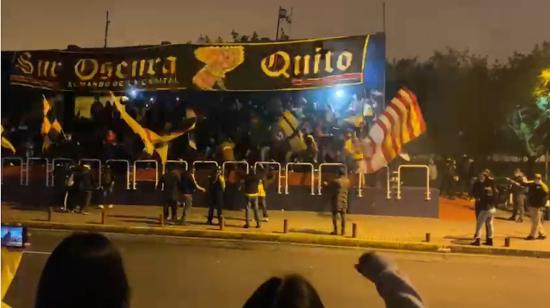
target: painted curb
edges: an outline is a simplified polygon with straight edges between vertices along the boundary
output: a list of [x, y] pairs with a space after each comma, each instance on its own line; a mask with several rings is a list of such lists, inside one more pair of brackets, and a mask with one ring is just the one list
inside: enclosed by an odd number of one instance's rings
[[543, 258], [550, 258], [550, 251], [542, 251], [507, 248], [479, 247], [456, 245], [446, 245], [418, 242], [408, 242], [380, 241], [323, 235], [315, 235], [292, 233], [282, 233], [243, 232], [222, 230], [207, 230], [185, 229], [169, 227], [137, 227], [102, 224], [78, 224], [38, 221], [25, 221], [20, 223], [30, 228], [76, 231], [121, 233], [147, 235], [160, 235], [190, 237], [223, 239], [265, 241], [272, 242], [306, 244], [351, 247], [357, 247], [415, 251], [432, 252], [478, 254]]

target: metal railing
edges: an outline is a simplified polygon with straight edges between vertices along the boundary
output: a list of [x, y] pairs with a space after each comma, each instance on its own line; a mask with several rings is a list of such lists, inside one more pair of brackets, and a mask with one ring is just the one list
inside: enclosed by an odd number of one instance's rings
[[322, 179], [322, 173], [323, 167], [327, 167], [331, 166], [336, 167], [344, 167], [346, 173], [347, 175], [347, 167], [342, 163], [320, 163], [318, 169], [318, 195], [322, 195], [322, 188], [323, 184]]
[[254, 172], [256, 175], [257, 166], [260, 165], [273, 165], [277, 166], [278, 174], [278, 194], [281, 194], [282, 192], [282, 182], [281, 184], [282, 178], [282, 169], [281, 164], [277, 162], [267, 161], [258, 161], [257, 163], [256, 161], [253, 167], [254, 168]]
[[126, 190], [130, 190], [130, 163], [128, 160], [118, 159], [110, 159], [105, 161], [105, 164], [111, 165], [115, 163], [124, 163], [126, 166]]
[[[24, 162], [22, 158], [21, 157], [17, 157], [13, 156], [11, 157], [2, 157], [1, 161], [2, 167], [3, 168], [6, 161], [15, 161], [19, 162], [20, 173], [19, 178], [20, 185], [24, 185], [24, 176], [25, 172], [24, 171]], [[1, 182], [3, 183], [4, 172], [2, 172]]]
[[315, 190], [314, 185], [315, 187], [314, 174], [314, 167], [312, 163], [296, 162], [297, 163], [290, 162], [285, 165], [285, 194], [289, 194], [288, 189], [288, 179], [289, 167], [294, 166], [308, 166], [311, 170], [311, 195], [315, 195]]
[[219, 166], [219, 164], [215, 161], [194, 161], [192, 165], [193, 169], [193, 173], [196, 168], [196, 165], [215, 165], [217, 169]]
[[167, 160], [165, 164], [162, 167], [162, 174], [165, 174], [166, 170], [166, 166], [170, 164], [183, 164], [186, 171], [188, 171], [189, 167], [188, 166], [188, 162], [184, 160]]
[[[181, 160], [167, 160], [165, 164], [162, 165], [162, 175], [164, 176], [166, 172], [166, 168], [168, 164], [175, 164], [184, 165], [185, 171], [188, 171], [188, 165], [187, 161]], [[163, 180], [161, 184], [161, 188], [164, 192], [164, 181]]]
[[426, 185], [425, 200], [428, 200], [427, 201], [431, 200], [430, 183], [430, 171], [428, 166], [426, 165], [401, 165], [398, 167], [397, 180], [397, 200], [401, 200], [401, 169], [406, 168], [410, 168], [425, 169], [426, 171]]
[[241, 160], [243, 161], [224, 161], [222, 164], [222, 175], [226, 176], [225, 175], [225, 169], [227, 165], [245, 165], [246, 167], [246, 174], [249, 174], [249, 165], [247, 161]]
[[93, 163], [97, 165], [98, 175], [97, 181], [98, 185], [98, 187], [101, 187], [102, 183], [102, 163], [100, 159], [88, 158], [82, 158], [84, 159], [80, 159], [78, 163], [80, 164], [87, 163]]
[[29, 175], [32, 161], [45, 161], [45, 168], [44, 166], [45, 172], [45, 187], [48, 187], [48, 164], [49, 160], [47, 158], [37, 157], [28, 157], [26, 163], [26, 171], [25, 182], [25, 186], [29, 186]]
[[387, 166], [382, 167], [386, 169], [386, 199], [389, 200], [391, 199], [391, 187], [390, 183], [391, 177], [390, 178], [391, 171], [389, 167]]
[[133, 187], [132, 185], [133, 190], [136, 190], [137, 178], [137, 164], [140, 163], [144, 163], [150, 164], [150, 163], [154, 164], [155, 168], [155, 189], [157, 188], [159, 180], [158, 166], [158, 162], [155, 160], [135, 160], [133, 164]]
[[[288, 175], [294, 166], [307, 166], [311, 173], [311, 195], [315, 195], [315, 189], [318, 195], [322, 195], [323, 187], [323, 170], [330, 166], [348, 168], [342, 163], [321, 163], [317, 170], [312, 163], [297, 162], [286, 163], [284, 171], [282, 166], [279, 162], [269, 161], [257, 161], [253, 167], [255, 173], [259, 165], [271, 165], [277, 168], [278, 179], [277, 192], [282, 195], [283, 185], [282, 181], [284, 177], [284, 194], [289, 195], [289, 180]], [[55, 186], [54, 173], [56, 164], [60, 162], [75, 162], [71, 159], [67, 158], [54, 158], [50, 164], [48, 158], [36, 157], [29, 157], [26, 161], [22, 158], [18, 157], [2, 157], [2, 166], [10, 160], [19, 162], [20, 166], [20, 184], [28, 187], [30, 180], [30, 170], [34, 162], [45, 161], [46, 187], [51, 186]], [[131, 182], [130, 177], [130, 161], [121, 159], [112, 159], [104, 161], [107, 164], [121, 163], [126, 165], [126, 190], [136, 189], [138, 180], [137, 177], [137, 164], [152, 163], [155, 168], [155, 187], [157, 187], [159, 182], [159, 168], [157, 160], [137, 160], [133, 162], [133, 178]], [[426, 169], [426, 200], [430, 200], [431, 196], [429, 180], [429, 168], [425, 165], [401, 165], [398, 170], [397, 200], [400, 200], [402, 196], [401, 183], [401, 168], [415, 168]], [[246, 168], [246, 173], [250, 174], [250, 166], [248, 162], [244, 161], [227, 161], [222, 164], [222, 173], [225, 174], [227, 165], [244, 165]], [[78, 161], [81, 163], [92, 163], [97, 166], [99, 178], [98, 182], [101, 186], [101, 172], [102, 162], [98, 159], [85, 158]], [[390, 169], [385, 165], [386, 171], [386, 199], [391, 199], [390, 174]], [[219, 168], [218, 161], [195, 161], [191, 163], [194, 170], [199, 165], [212, 165]], [[168, 160], [166, 164], [180, 164], [184, 165], [185, 170], [189, 170], [189, 162], [182, 160]], [[358, 196], [362, 198], [363, 181], [358, 181]], [[162, 175], [166, 170], [166, 166], [162, 166]], [[365, 174], [357, 174], [362, 178]], [[317, 182], [317, 190], [315, 187], [316, 180]], [[317, 180], [315, 178], [315, 173], [317, 173]]]
[[69, 158], [65, 158], [59, 157], [61, 158], [55, 158], [53, 159], [51, 164], [50, 165], [51, 168], [47, 168], [49, 169], [48, 172], [50, 179], [49, 187], [55, 187], [55, 176], [54, 174], [57, 163], [61, 162], [66, 163], [70, 163], [74, 164], [74, 160], [73, 160]]

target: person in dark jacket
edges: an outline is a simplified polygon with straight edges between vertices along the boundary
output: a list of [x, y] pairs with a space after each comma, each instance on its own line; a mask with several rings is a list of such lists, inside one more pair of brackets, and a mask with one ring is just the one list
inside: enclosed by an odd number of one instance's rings
[[94, 189], [95, 189], [94, 182], [95, 182], [93, 176], [90, 165], [84, 164], [81, 168], [79, 179], [79, 190], [81, 197], [81, 204], [80, 213], [86, 215], [88, 214], [87, 210], [91, 202]]
[[177, 211], [178, 201], [180, 198], [181, 172], [181, 169], [175, 168], [165, 174], [162, 179], [162, 183], [164, 184], [164, 195], [163, 214], [165, 218], [170, 224], [176, 222], [177, 218]]
[[244, 182], [241, 187], [246, 197], [245, 217], [246, 221], [244, 228], [249, 228], [250, 218], [250, 213], [251, 207], [254, 212], [254, 216], [256, 221], [256, 228], [260, 228], [261, 225], [258, 210], [258, 196], [259, 192], [258, 188], [260, 181], [259, 177], [254, 172], [249, 174], [245, 177]]
[[524, 210], [525, 205], [527, 197], [527, 180], [525, 176], [519, 168], [514, 171], [514, 177], [511, 179], [507, 178], [510, 183], [511, 187], [512, 196], [513, 204], [513, 215], [508, 219], [518, 222], [523, 222]]
[[115, 179], [113, 175], [111, 167], [109, 165], [105, 165], [102, 169], [101, 178], [101, 204], [98, 205], [98, 208], [102, 209], [106, 206], [109, 208], [113, 208], [111, 197], [113, 193], [115, 184]]
[[209, 207], [207, 223], [211, 225], [213, 220], [214, 208], [217, 212], [218, 223], [221, 223], [221, 218], [224, 198], [225, 184], [225, 180], [220, 167], [218, 167], [213, 173], [209, 179], [208, 194], [208, 203]]
[[331, 202], [332, 210], [332, 216], [333, 232], [330, 234], [334, 235], [338, 234], [338, 230], [337, 225], [338, 215], [340, 215], [341, 221], [341, 235], [344, 236], [346, 228], [346, 213], [348, 208], [349, 196], [349, 189], [351, 185], [346, 173], [345, 170], [342, 169], [338, 171], [338, 177], [329, 184], [325, 182], [325, 185], [330, 185], [330, 189], [332, 192]]
[[547, 185], [543, 182], [541, 174], [535, 174], [535, 178], [534, 181], [528, 183], [528, 196], [529, 212], [531, 220], [531, 230], [529, 235], [525, 240], [531, 240], [538, 239], [542, 240], [546, 239], [546, 234], [542, 224], [543, 215], [545, 207], [548, 203], [549, 195], [549, 189]]
[[187, 224], [186, 219], [188, 209], [192, 207], [193, 193], [197, 190], [204, 192], [207, 191], [197, 183], [194, 174], [196, 169], [192, 168], [191, 172], [186, 171], [182, 173], [180, 184], [180, 191], [183, 197], [182, 203], [183, 209], [183, 213], [180, 222], [183, 225]]
[[70, 165], [68, 164], [59, 163], [54, 166], [53, 175], [53, 184], [55, 195], [54, 201], [52, 205], [55, 206], [59, 206], [61, 203], [61, 210], [64, 211], [66, 210], [66, 197], [68, 189], [67, 185], [67, 180], [69, 176], [70, 172]]
[[476, 227], [473, 244], [471, 245], [480, 246], [480, 234], [482, 226], [485, 224], [486, 228], [486, 241], [484, 245], [493, 246], [493, 232], [494, 234], [493, 220], [495, 212], [495, 202], [497, 194], [496, 186], [494, 180], [486, 170], [479, 175], [478, 180], [473, 184], [472, 195], [475, 199], [476, 203], [475, 204], [477, 216], [476, 217]]
[[66, 193], [64, 197], [64, 209], [70, 212], [73, 212], [79, 202], [78, 200], [80, 195], [79, 191], [80, 173], [80, 166], [73, 164], [69, 168], [69, 172], [64, 184], [66, 188]]

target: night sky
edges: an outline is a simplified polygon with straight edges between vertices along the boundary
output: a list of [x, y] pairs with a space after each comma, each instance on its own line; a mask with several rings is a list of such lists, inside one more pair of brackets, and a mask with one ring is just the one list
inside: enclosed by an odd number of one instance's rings
[[[288, 0], [284, 1], [266, 0], [110, 0], [3, 0], [2, 5], [1, 22], [2, 50], [65, 48], [69, 44], [76, 44], [82, 47], [103, 47], [105, 9], [111, 10], [110, 46], [157, 44], [164, 40], [174, 43], [183, 43], [189, 40], [195, 41], [199, 34], [207, 34], [213, 39], [219, 35], [229, 40], [232, 28], [241, 33], [250, 33], [255, 30], [262, 36], [275, 37], [277, 6], [294, 7], [293, 23], [290, 29], [290, 38], [308, 38], [370, 33], [382, 30], [381, 0]], [[442, 49], [448, 46], [459, 49], [469, 48], [473, 53], [504, 59], [515, 51], [528, 52], [537, 43], [550, 39], [549, 22], [550, 0], [387, 0], [387, 14], [388, 58], [419, 56], [423, 58], [430, 56], [434, 49]]]

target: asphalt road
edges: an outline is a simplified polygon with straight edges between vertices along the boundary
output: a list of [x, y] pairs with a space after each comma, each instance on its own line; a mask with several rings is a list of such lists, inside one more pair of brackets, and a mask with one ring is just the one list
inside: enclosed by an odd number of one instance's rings
[[[384, 307], [372, 284], [355, 272], [353, 265], [363, 250], [357, 249], [252, 242], [109, 234], [121, 250], [132, 289], [131, 307], [240, 307], [257, 286], [271, 276], [297, 272], [309, 279], [318, 290], [326, 307]], [[410, 278], [430, 307], [550, 307], [550, 260], [544, 259], [438, 254], [385, 251], [381, 253], [389, 255]], [[6, 302], [14, 307], [32, 307], [37, 283], [48, 254], [67, 233], [54, 231], [32, 230], [32, 248], [25, 254], [15, 279], [8, 292]]]

